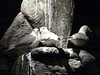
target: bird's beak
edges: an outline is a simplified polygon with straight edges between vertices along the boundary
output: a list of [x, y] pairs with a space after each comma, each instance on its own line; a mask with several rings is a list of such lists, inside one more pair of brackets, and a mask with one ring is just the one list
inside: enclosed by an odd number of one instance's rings
[[42, 32], [43, 31], [38, 32], [41, 34]]

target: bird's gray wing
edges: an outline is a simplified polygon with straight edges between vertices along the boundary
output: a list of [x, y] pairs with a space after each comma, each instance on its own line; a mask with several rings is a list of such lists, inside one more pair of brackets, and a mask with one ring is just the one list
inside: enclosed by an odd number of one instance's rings
[[21, 45], [31, 44], [36, 38], [36, 36], [30, 35], [25, 35], [20, 41], [16, 43], [16, 46]]
[[76, 39], [81, 39], [88, 40], [89, 38], [85, 35], [81, 33], [75, 33], [77, 34], [73, 34], [72, 37]]

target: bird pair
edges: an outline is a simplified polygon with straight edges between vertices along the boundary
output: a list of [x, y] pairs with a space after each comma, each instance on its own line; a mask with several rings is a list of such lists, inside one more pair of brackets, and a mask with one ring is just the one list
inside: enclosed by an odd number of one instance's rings
[[[79, 30], [78, 33], [76, 33], [69, 37], [69, 40], [76, 46], [82, 46], [86, 44], [88, 42], [89, 38], [86, 34], [87, 31], [93, 32], [92, 31], [87, 25], [83, 25]], [[48, 30], [47, 28], [43, 27], [41, 29], [40, 27], [40, 32], [43, 31], [43, 33], [41, 35], [41, 42], [46, 45], [49, 45], [54, 44], [61, 39], [55, 34], [49, 31]], [[52, 40], [51, 41], [51, 39], [52, 39]]]
[[[89, 31], [92, 32], [92, 30], [87, 25], [84, 25], [79, 29], [78, 33], [73, 34], [72, 36], [69, 37], [69, 41], [74, 44], [75, 46], [82, 46], [85, 45], [88, 41], [89, 39], [89, 37], [86, 34], [87, 31]], [[43, 40], [42, 43], [44, 43], [45, 44], [46, 43], [46, 46], [47, 44], [50, 45], [52, 41], [52, 42], [55, 43], [56, 41], [59, 41], [60, 39], [57, 35], [54, 34], [54, 33], [51, 33], [50, 31], [47, 33], [48, 29], [47, 28], [40, 28], [40, 31], [41, 31], [41, 29], [42, 29], [42, 31], [44, 31], [43, 35], [42, 36], [41, 38], [44, 38], [42, 39]], [[49, 38], [47, 36], [52, 36]], [[51, 41], [50, 39], [52, 39]], [[49, 33], [50, 32], [50, 34]], [[45, 35], [45, 34], [47, 34]], [[57, 40], [55, 41], [55, 40]], [[45, 30], [45, 31], [44, 31]]]
[[38, 46], [40, 42], [44, 45], [49, 45], [47, 46], [53, 45], [57, 42], [59, 41], [59, 37], [55, 34], [54, 33], [49, 31], [46, 27], [41, 27], [39, 32], [39, 29], [35, 28], [34, 28], [31, 33], [26, 35], [20, 39], [20, 40], [15, 42], [14, 44], [10, 45], [9, 49], [15, 49], [13, 48], [26, 45], [30, 48], [34, 48]]

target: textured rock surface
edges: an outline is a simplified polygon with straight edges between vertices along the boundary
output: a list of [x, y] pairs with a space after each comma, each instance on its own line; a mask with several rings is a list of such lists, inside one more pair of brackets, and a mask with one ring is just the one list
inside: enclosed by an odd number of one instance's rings
[[42, 26], [44, 26], [48, 27], [48, 29], [55, 33], [61, 38], [60, 43], [58, 46], [61, 48], [67, 48], [68, 41], [67, 39], [70, 34], [71, 29], [72, 25], [73, 15], [74, 4], [73, 0], [57, 0], [59, 1], [55, 0], [23, 0], [22, 4], [21, 5], [21, 11], [26, 15], [27, 15], [32, 22], [31, 23], [34, 27], [38, 27], [38, 28]]
[[0, 41], [0, 44], [5, 46], [9, 47], [9, 45], [13, 43], [23, 36], [28, 33], [31, 33], [29, 32], [33, 29], [32, 28], [30, 24], [25, 17], [26, 16], [21, 13], [23, 12], [20, 12], [13, 21], [11, 25], [6, 32]]
[[90, 62], [95, 60], [95, 59], [92, 55], [87, 52], [83, 50], [80, 50], [79, 56], [83, 65], [84, 66], [88, 64], [91, 64], [93, 62]]
[[0, 45], [1, 51], [4, 51], [4, 53], [10, 56], [14, 56], [12, 55], [16, 56], [20, 55], [27, 51], [28, 51], [27, 47], [22, 49], [20, 47], [20, 51], [19, 48], [14, 49], [9, 51], [10, 50], [6, 50], [11, 44], [15, 44], [13, 43], [17, 41], [26, 34], [31, 32], [32, 28], [30, 24], [25, 17], [25, 15], [24, 15], [20, 12], [13, 21], [11, 25], [6, 32], [0, 41], [0, 43], [1, 47]]
[[[73, 0], [69, 1], [69, 0], [64, 1], [66, 0], [61, 1], [51, 0], [45, 1], [47, 0], [38, 0], [40, 1], [34, 0], [23, 0], [21, 7], [21, 11], [23, 11], [19, 13], [14, 20], [11, 25], [6, 32], [0, 41], [1, 45], [1, 46], [5, 46], [3, 47], [4, 49], [8, 47], [12, 44], [17, 41], [26, 34], [30, 32], [32, 30], [32, 27], [36, 27], [47, 26], [49, 30], [50, 30], [57, 34], [61, 39], [58, 45], [61, 48], [67, 48], [68, 41], [67, 39], [70, 33], [72, 25], [73, 10], [74, 4], [73, 5]], [[24, 51], [16, 49], [17, 50], [12, 50], [15, 52], [12, 53], [7, 51], [6, 55], [7, 54], [13, 54], [15, 53], [15, 55], [21, 53], [19, 52], [24, 52]], [[31, 27], [30, 23], [31, 24], [34, 26]], [[43, 22], [44, 24], [40, 23]], [[27, 51], [27, 50], [28, 49], [24, 50]], [[33, 21], [35, 22], [30, 22]], [[0, 49], [2, 49], [1, 47]], [[16, 52], [14, 51], [18, 51]], [[67, 6], [69, 7], [66, 7]], [[31, 18], [33, 19], [30, 19]]]
[[76, 69], [79, 69], [81, 66], [81, 61], [76, 59], [69, 59], [69, 61], [68, 62], [70, 66], [73, 71]]
[[[20, 75], [21, 73], [27, 75], [27, 74], [40, 75], [64, 75], [62, 74], [67, 75], [77, 75], [77, 71], [79, 73], [82, 68], [84, 68], [84, 67], [89, 65], [88, 62], [92, 62], [94, 61], [94, 57], [85, 51], [84, 50], [80, 50], [81, 53], [83, 51], [87, 53], [85, 55], [81, 55], [83, 56], [81, 59], [80, 55], [79, 57], [80, 53], [78, 55], [76, 52], [77, 56], [77, 57], [72, 58], [68, 56], [68, 53], [67, 55], [63, 53], [63, 54], [58, 51], [59, 50], [53, 47], [49, 48], [51, 47], [38, 47], [40, 48], [32, 49], [32, 51], [31, 51], [32, 53], [26, 53], [21, 56], [15, 61], [12, 69], [13, 75]], [[84, 60], [82, 59], [86, 57], [84, 56], [88, 56], [87, 59], [89, 60]], [[54, 55], [58, 54], [57, 55], [57, 56]], [[18, 71], [19, 73], [19, 74], [17, 73]], [[92, 59], [89, 59], [90, 58]], [[84, 61], [81, 61], [82, 60]]]
[[59, 54], [59, 50], [57, 48], [53, 47], [39, 47], [31, 50], [32, 55], [37, 54], [51, 54], [49, 53], [54, 54]]
[[[90, 54], [83, 50], [76, 50], [75, 53], [73, 49], [66, 49], [67, 47], [68, 42], [67, 39], [70, 34], [72, 22], [73, 13], [74, 3], [73, 5], [73, 0], [23, 0], [21, 7], [21, 11], [16, 17], [12, 23], [10, 27], [4, 35], [0, 42], [3, 47], [6, 47], [4, 48], [0, 48], [3, 52], [0, 51], [1, 54], [4, 54], [5, 58], [1, 55], [0, 57], [2, 61], [1, 64], [0, 63], [0, 69], [3, 70], [9, 74], [7, 75], [33, 75], [69, 75], [67, 74], [72, 75], [70, 74], [76, 75], [74, 74], [79, 75], [76, 73], [78, 69], [80, 73], [80, 69], [81, 69], [88, 66], [88, 64], [92, 63], [94, 61], [94, 57]], [[12, 50], [8, 51], [6, 50], [5, 52], [5, 48], [16, 41], [23, 36], [28, 33], [32, 30], [32, 27], [37, 27], [38, 28], [42, 26], [47, 26], [49, 30], [50, 30], [58, 35], [61, 39], [58, 46], [61, 48], [49, 47], [39, 47], [31, 50], [31, 53], [28, 51], [30, 51], [27, 47], [23, 48], [16, 48]], [[10, 58], [7, 59], [8, 55]], [[15, 59], [16, 59], [15, 61], [12, 60]], [[13, 65], [13, 61], [15, 63]], [[4, 65], [1, 66], [1, 65], [2, 64]], [[82, 73], [78, 74], [80, 75]], [[30, 54], [32, 53], [32, 55]], [[16, 58], [18, 58], [17, 60]], [[32, 23], [32, 26], [31, 25]]]

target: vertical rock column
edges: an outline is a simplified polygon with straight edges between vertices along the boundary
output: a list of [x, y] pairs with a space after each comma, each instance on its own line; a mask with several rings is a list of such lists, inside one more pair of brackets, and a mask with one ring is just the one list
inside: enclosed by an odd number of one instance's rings
[[32, 21], [29, 22], [35, 27], [41, 28], [39, 27], [44, 26], [45, 26], [51, 31], [57, 34], [61, 39], [59, 44], [58, 47], [63, 48], [67, 48], [68, 40], [67, 40], [69, 35], [70, 35], [71, 28], [72, 26], [73, 12], [74, 8], [74, 4], [73, 0], [23, 0], [23, 1], [21, 5], [21, 10], [27, 17], [28, 15], [28, 19]]
[[51, 30], [57, 34], [59, 36], [60, 36], [61, 39], [60, 42], [59, 46], [62, 48], [67, 48], [68, 41], [68, 37], [70, 34], [72, 26], [72, 22], [73, 16], [74, 5], [73, 0], [60, 0], [56, 1], [53, 5], [52, 10], [53, 8], [52, 13], [52, 18], [51, 22], [52, 22], [51, 26]]

